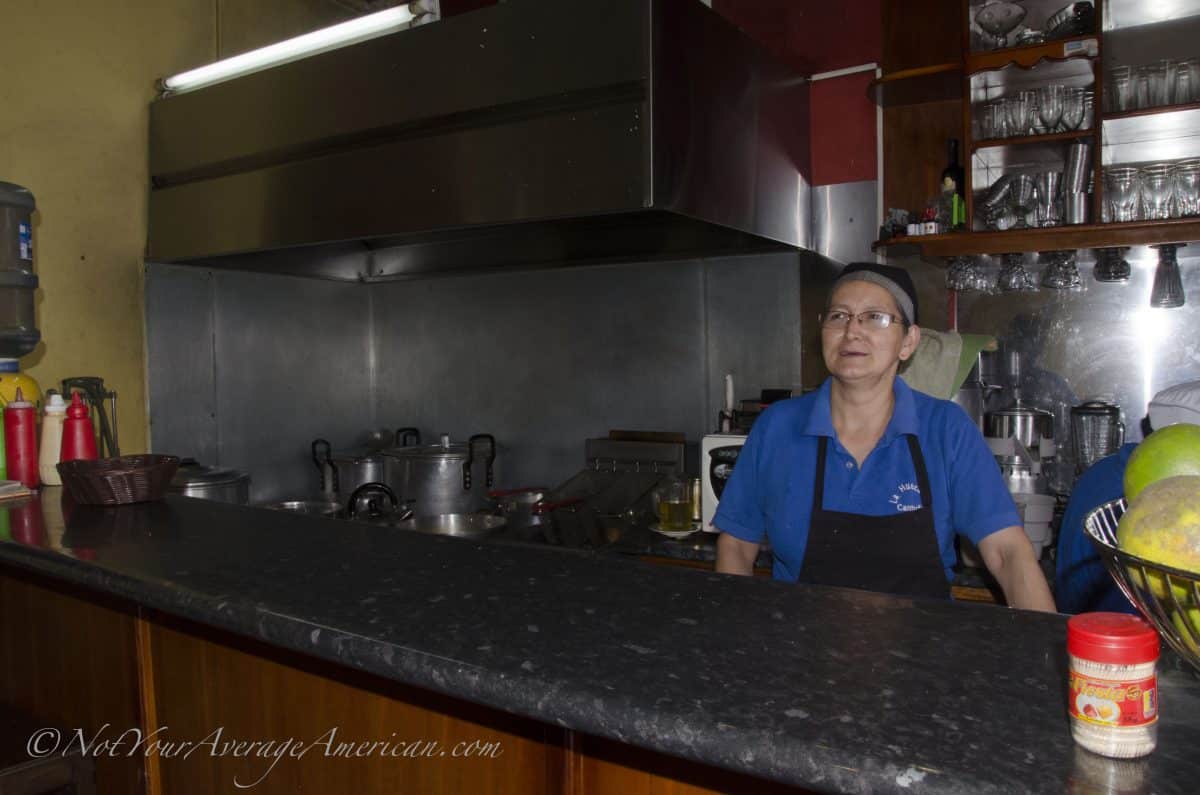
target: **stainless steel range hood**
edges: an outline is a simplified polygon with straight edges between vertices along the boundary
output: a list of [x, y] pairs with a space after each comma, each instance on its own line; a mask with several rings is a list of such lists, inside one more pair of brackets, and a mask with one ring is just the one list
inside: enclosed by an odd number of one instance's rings
[[188, 93], [159, 99], [151, 105], [150, 260], [368, 281], [468, 270], [776, 250], [808, 245], [808, 84], [767, 57], [752, 41], [696, 0], [509, 0], [490, 7]]

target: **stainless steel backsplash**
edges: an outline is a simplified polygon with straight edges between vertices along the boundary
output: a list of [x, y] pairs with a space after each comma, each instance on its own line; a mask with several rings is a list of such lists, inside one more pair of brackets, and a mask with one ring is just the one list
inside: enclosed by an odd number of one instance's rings
[[309, 458], [309, 443], [319, 435], [342, 449], [360, 444], [368, 428], [417, 426], [429, 442], [445, 431], [460, 440], [474, 433], [492, 433], [498, 440], [497, 485], [558, 484], [583, 466], [583, 440], [616, 429], [679, 431], [693, 443], [715, 426], [725, 372], [734, 372], [738, 397], [756, 397], [763, 387], [800, 387], [801, 277], [814, 271], [813, 255], [791, 253], [472, 275], [374, 284], [356, 284], [181, 266], [148, 265], [146, 299], [152, 450], [197, 456], [208, 463], [249, 469], [254, 499], [272, 499], [315, 491], [318, 473]]
[[[1106, 397], [1122, 406], [1128, 441], [1142, 438], [1140, 424], [1152, 395], [1169, 385], [1200, 378], [1200, 249], [1182, 248], [1178, 250], [1187, 303], [1179, 309], [1153, 309], [1148, 302], [1158, 258], [1158, 250], [1147, 247], [1129, 248], [1125, 257], [1132, 267], [1132, 278], [1126, 283], [1099, 283], [1093, 277], [1095, 257], [1091, 249], [1076, 252], [1082, 284], [1077, 290], [1042, 289], [1024, 293], [961, 293], [958, 298], [959, 331], [992, 334], [1000, 340], [1002, 351], [995, 362], [997, 380], [1003, 378], [1007, 350], [1020, 354], [1024, 396], [1056, 414], [1056, 439], [1069, 450], [1069, 408], [1092, 397]], [[917, 282], [923, 323], [943, 330], [947, 327], [947, 296], [944, 264], [911, 257], [892, 261], [909, 269]], [[1025, 265], [1040, 279], [1045, 266], [1034, 253], [1026, 256]], [[1000, 264], [990, 258], [982, 260], [986, 271], [994, 276]], [[1010, 397], [1003, 393], [992, 396], [989, 408], [995, 408]]]

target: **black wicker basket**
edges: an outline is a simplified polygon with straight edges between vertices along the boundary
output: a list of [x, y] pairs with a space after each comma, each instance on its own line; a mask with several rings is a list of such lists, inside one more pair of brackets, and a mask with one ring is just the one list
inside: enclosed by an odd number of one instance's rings
[[180, 462], [178, 456], [146, 454], [93, 460], [76, 460], [58, 463], [57, 467], [66, 490], [77, 503], [92, 505], [120, 505], [158, 500], [163, 498]]

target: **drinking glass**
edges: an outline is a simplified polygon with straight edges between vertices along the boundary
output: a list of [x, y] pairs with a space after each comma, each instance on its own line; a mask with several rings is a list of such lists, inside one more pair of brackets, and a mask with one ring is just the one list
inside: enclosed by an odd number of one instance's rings
[[1065, 91], [1063, 85], [1047, 85], [1039, 88], [1036, 93], [1037, 99], [1037, 109], [1038, 117], [1048, 133], [1055, 132], [1064, 114]]
[[1002, 107], [994, 101], [981, 103], [978, 116], [980, 138], [984, 140], [1003, 137], [1003, 114]]
[[1037, 204], [1037, 191], [1034, 177], [1027, 174], [1019, 174], [1013, 178], [1010, 196], [1011, 205], [1020, 217], [1018, 226], [1029, 226], [1027, 218], [1034, 210]]
[[1193, 82], [1195, 77], [1191, 64], [1186, 61], [1173, 64], [1169, 78], [1172, 103], [1181, 104], [1192, 102], [1195, 95], [1195, 86]]
[[990, 290], [990, 285], [976, 257], [958, 256], [949, 258], [946, 276], [946, 288], [961, 291], [973, 291], [986, 292]]
[[1061, 120], [1062, 127], [1068, 131], [1080, 129], [1084, 115], [1084, 100], [1086, 89], [1082, 88], [1066, 88], [1064, 92], [1063, 108]]
[[1114, 222], [1125, 222], [1138, 220], [1139, 170], [1133, 167], [1111, 167], [1104, 170], [1105, 186], [1105, 195], [1108, 205], [1109, 219]]
[[1169, 104], [1167, 76], [1169, 72], [1170, 62], [1165, 60], [1138, 67], [1135, 72], [1135, 79], [1137, 102], [1137, 108], [1142, 109], [1156, 107]]
[[1175, 100], [1177, 103], [1192, 102], [1196, 102], [1200, 101], [1200, 57], [1192, 57], [1181, 62], [1186, 65], [1189, 73], [1188, 83], [1190, 87], [1190, 94], [1187, 99], [1182, 99], [1177, 96]]
[[1141, 167], [1139, 177], [1143, 215], [1146, 220], [1167, 219], [1171, 217], [1171, 209], [1174, 192], [1174, 166], [1168, 162]]
[[1195, 216], [1200, 215], [1200, 159], [1191, 159], [1178, 162], [1175, 167], [1175, 200], [1179, 216]]
[[1048, 252], [1049, 264], [1043, 276], [1042, 286], [1054, 289], [1073, 289], [1081, 286], [1081, 281], [1075, 259], [1075, 251], [1060, 251]]
[[1036, 222], [1039, 227], [1047, 227], [1056, 226], [1061, 223], [1061, 214], [1059, 210], [1059, 195], [1062, 173], [1055, 171], [1044, 171], [1035, 176], [1035, 188], [1037, 196], [1036, 211]]
[[1022, 254], [1004, 254], [1002, 259], [1003, 265], [999, 274], [997, 282], [998, 289], [1005, 292], [1022, 291], [1037, 291], [1037, 284], [1031, 273], [1023, 267]]
[[1031, 117], [1031, 109], [1029, 99], [1024, 91], [1018, 95], [1007, 97], [1004, 103], [1006, 126], [1006, 135], [1012, 137], [1025, 135], [1029, 132]]
[[1124, 258], [1124, 248], [1105, 248], [1097, 250], [1098, 260], [1093, 272], [1096, 281], [1108, 283], [1128, 281], [1131, 275], [1131, 266]]
[[1185, 300], [1179, 267], [1176, 256], [1176, 245], [1165, 244], [1156, 247], [1159, 251], [1159, 260], [1154, 279], [1150, 301], [1150, 305], [1155, 308], [1176, 308], [1184, 306]]
[[1135, 86], [1133, 69], [1129, 66], [1119, 66], [1113, 68], [1109, 75], [1108, 85], [1109, 91], [1109, 107], [1111, 111], [1120, 112], [1133, 110], [1136, 106]]
[[1001, 49], [1008, 46], [1008, 34], [1020, 24], [1027, 14], [1027, 9], [1013, 2], [989, 2], [977, 11], [975, 19], [980, 28], [992, 37], [992, 44], [995, 49]]

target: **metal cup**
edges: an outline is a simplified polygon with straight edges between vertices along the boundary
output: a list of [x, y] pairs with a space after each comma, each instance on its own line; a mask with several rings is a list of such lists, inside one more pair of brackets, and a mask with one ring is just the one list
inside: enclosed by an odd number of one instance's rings
[[1088, 223], [1090, 194], [1079, 192], [1063, 193], [1063, 223], [1069, 225]]
[[1063, 194], [1086, 192], [1090, 168], [1090, 144], [1083, 142], [1075, 142], [1070, 145], [1063, 177], [1062, 188]]

